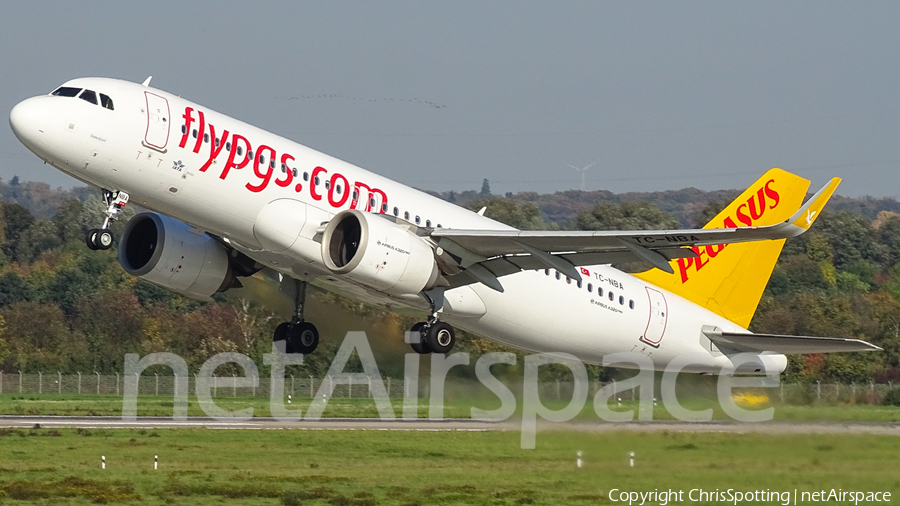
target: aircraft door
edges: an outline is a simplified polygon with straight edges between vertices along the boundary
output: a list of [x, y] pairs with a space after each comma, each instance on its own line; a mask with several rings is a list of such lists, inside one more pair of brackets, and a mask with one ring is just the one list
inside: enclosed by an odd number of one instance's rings
[[147, 126], [143, 143], [147, 147], [163, 152], [167, 151], [166, 147], [168, 142], [170, 117], [168, 101], [165, 98], [150, 92], [144, 91], [145, 96], [147, 117]]
[[652, 288], [645, 287], [647, 292], [650, 306], [647, 326], [641, 340], [651, 346], [658, 347], [663, 339], [667, 324], [668, 312], [667, 303], [663, 293]]

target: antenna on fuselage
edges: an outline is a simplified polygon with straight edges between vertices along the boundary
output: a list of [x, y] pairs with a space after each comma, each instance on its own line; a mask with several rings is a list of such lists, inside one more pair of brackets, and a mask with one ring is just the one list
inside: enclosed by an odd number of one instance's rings
[[142, 83], [142, 86], [146, 86], [145, 87], [149, 86], [150, 83], [152, 78], [152, 74], [151, 76], [147, 76], [149, 77]]

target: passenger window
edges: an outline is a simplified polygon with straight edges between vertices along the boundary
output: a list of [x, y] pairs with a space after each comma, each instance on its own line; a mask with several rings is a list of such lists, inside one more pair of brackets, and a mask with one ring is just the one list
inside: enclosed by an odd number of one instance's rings
[[320, 183], [320, 177], [318, 176], [317, 175], [314, 179], [314, 183], [317, 187]]
[[275, 167], [275, 159], [273, 158], [274, 159], [270, 159], [270, 168], [274, 169]]
[[399, 216], [399, 209], [396, 207], [394, 207], [393, 210], [393, 214], [395, 217]]
[[426, 227], [431, 227], [431, 222], [430, 220], [426, 220]]
[[610, 291], [608, 294], [608, 298], [611, 302], [612, 301], [614, 300], [614, 296], [613, 292]]
[[242, 146], [237, 146], [237, 152], [238, 156], [242, 156], [243, 155], [243, 151]]
[[303, 180], [305, 181], [309, 181], [309, 174], [308, 172], [304, 172], [303, 176]]
[[567, 277], [566, 276], [566, 280], [567, 284], [571, 284], [572, 280], [571, 278]]
[[620, 295], [619, 298], [619, 303], [620, 305], [624, 305], [624, 297]]
[[220, 139], [218, 137], [214, 139], [215, 147], [219, 147], [220, 143]]
[[195, 140], [198, 136], [198, 132], [197, 129], [195, 129], [192, 131], [192, 135]]
[[298, 172], [296, 168], [294, 168], [293, 170], [292, 168], [292, 173], [293, 177], [297, 177], [298, 176]]
[[630, 309], [634, 309], [635, 305], [633, 300], [629, 300], [629, 307]]
[[204, 134], [203, 142], [205, 143], [209, 143], [209, 134], [207, 133]]
[[286, 173], [287, 171], [286, 165], [283, 162], [281, 165], [281, 169], [282, 173]]
[[82, 89], [78, 88], [66, 87], [61, 87], [50, 93], [54, 96], [71, 97], [76, 97]]
[[337, 185], [335, 189], [336, 189], [336, 192], [339, 196], [342, 192], [342, 187], [341, 185]]
[[549, 269], [545, 269], [545, 275], [549, 276], [550, 272]]
[[404, 218], [407, 222], [410, 218], [410, 214], [407, 210], [407, 212], [404, 212]]
[[182, 133], [184, 134], [186, 131], [186, 126], [184, 125], [182, 125], [181, 128]]
[[415, 218], [415, 222], [417, 225], [420, 224], [421, 220], [419, 216], [416, 216]]
[[442, 226], [439, 222], [436, 226], [438, 227], [436, 228], [442, 228]]
[[370, 198], [369, 202], [369, 206], [372, 208], [374, 208], [376, 203], [374, 198]]
[[387, 203], [383, 203], [382, 206], [382, 213], [387, 213], [388, 207]]
[[561, 278], [561, 274], [557, 271], [555, 274], [555, 278], [558, 280], [562, 279]]
[[230, 142], [226, 142], [226, 147], [225, 145], [226, 151], [230, 152], [231, 150], [231, 144]]
[[325, 188], [326, 190], [330, 189], [330, 181], [326, 180], [325, 183]]
[[578, 288], [582, 288], [582, 280], [580, 280], [577, 282], [577, 286]]
[[97, 97], [95, 92], [91, 90], [84, 90], [79, 96], [79, 98], [95, 105], [98, 105]]
[[588, 283], [587, 286], [587, 291], [591, 292], [593, 291], [593, 287], [591, 283]]
[[603, 288], [598, 286], [598, 291], [597, 289], [598, 296], [602, 297], [604, 292]]

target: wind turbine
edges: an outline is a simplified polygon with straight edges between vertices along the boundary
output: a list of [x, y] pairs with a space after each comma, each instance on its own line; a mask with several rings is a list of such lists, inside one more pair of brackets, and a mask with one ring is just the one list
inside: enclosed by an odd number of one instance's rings
[[581, 168], [568, 164], [564, 164], [569, 167], [581, 173], [581, 191], [586, 191], [585, 178], [585, 174], [587, 170], [596, 164], [599, 160], [599, 158], [588, 165]]

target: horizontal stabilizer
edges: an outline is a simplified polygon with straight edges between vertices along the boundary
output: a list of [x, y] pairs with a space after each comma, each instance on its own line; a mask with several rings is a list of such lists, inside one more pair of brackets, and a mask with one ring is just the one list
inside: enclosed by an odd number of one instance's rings
[[803, 354], [845, 352], [874, 351], [882, 350], [881, 348], [865, 341], [853, 339], [801, 336], [788, 336], [768, 334], [735, 333], [710, 330], [703, 333], [717, 346], [740, 352], [771, 352], [785, 354]]

